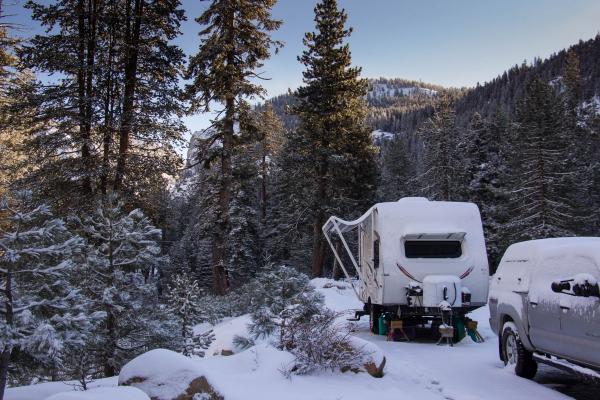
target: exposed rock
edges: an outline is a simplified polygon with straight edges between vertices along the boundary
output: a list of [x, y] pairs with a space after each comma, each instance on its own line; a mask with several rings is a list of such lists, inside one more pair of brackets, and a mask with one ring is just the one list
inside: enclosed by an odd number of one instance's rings
[[231, 350], [224, 349], [222, 350], [221, 351], [221, 356], [230, 356], [234, 354], [235, 353]]
[[386, 359], [385, 356], [378, 367], [374, 362], [368, 362], [364, 364], [364, 367], [367, 372], [372, 376], [376, 378], [380, 378], [384, 376], [384, 375], [383, 371], [386, 363]]
[[199, 363], [192, 360], [180, 354], [164, 349], [156, 349], [143, 354], [132, 360], [123, 367], [119, 376], [119, 385], [136, 387], [148, 395], [151, 400], [193, 400], [195, 395], [203, 393], [205, 399], [216, 400], [223, 400], [223, 396], [218, 393], [208, 381]]

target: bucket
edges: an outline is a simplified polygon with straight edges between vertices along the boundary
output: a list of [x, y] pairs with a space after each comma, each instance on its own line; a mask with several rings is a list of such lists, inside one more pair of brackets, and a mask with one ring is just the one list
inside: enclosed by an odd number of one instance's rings
[[379, 334], [382, 335], [387, 335], [388, 331], [386, 321], [386, 313], [382, 313], [379, 317], [378, 322], [378, 326]]

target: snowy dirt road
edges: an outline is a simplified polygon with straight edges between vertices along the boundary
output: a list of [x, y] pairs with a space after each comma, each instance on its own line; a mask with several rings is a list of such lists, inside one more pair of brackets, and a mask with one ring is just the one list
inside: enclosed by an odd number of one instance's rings
[[[386, 375], [381, 381], [389, 380], [384, 384], [390, 384], [408, 375], [412, 375], [414, 384], [439, 393], [440, 398], [459, 400], [484, 399], [532, 399], [537, 398], [547, 400], [574, 398], [578, 400], [597, 400], [599, 389], [579, 381], [571, 375], [547, 366], [540, 366], [540, 372], [534, 382], [517, 377], [499, 361], [497, 351], [498, 339], [489, 327], [487, 306], [472, 313], [470, 317], [479, 322], [480, 332], [486, 340], [483, 344], [475, 344], [468, 337], [454, 347], [444, 346], [437, 346], [433, 343], [424, 341], [416, 342], [387, 342], [383, 336], [374, 336], [369, 332], [368, 317], [356, 324], [356, 335], [378, 345], [387, 356]], [[329, 307], [341, 311], [353, 301], [353, 308], [360, 308], [361, 304], [355, 299], [351, 299], [353, 292], [333, 288], [322, 290], [326, 295], [326, 302]]]

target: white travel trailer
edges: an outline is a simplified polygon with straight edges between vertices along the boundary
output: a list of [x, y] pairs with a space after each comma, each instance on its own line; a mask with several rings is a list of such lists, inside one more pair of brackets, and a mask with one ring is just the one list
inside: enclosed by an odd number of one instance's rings
[[[454, 319], [464, 321], [465, 314], [486, 304], [488, 295], [489, 273], [486, 249], [479, 209], [474, 203], [431, 201], [424, 198], [404, 198], [398, 201], [376, 204], [357, 220], [347, 221], [331, 216], [322, 229], [340, 266], [349, 279], [355, 274], [359, 281], [355, 290], [358, 297], [366, 305], [362, 314], [370, 313], [372, 330], [377, 333], [379, 316], [385, 311], [404, 321], [409, 320], [416, 324], [439, 320], [443, 311], [451, 311]], [[354, 230], [358, 233], [356, 247], [348, 243], [347, 233]], [[343, 258], [350, 259], [353, 269], [344, 263]], [[333, 233], [337, 234], [338, 246], [334, 245]], [[358, 248], [357, 255], [350, 250], [353, 246]], [[342, 257], [341, 248], [345, 250], [348, 257]]]

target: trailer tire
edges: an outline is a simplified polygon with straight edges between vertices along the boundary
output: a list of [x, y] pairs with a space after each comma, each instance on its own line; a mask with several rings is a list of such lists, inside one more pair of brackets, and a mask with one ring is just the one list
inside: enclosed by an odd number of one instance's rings
[[382, 310], [380, 305], [373, 304], [369, 301], [368, 306], [369, 304], [369, 315], [370, 329], [371, 333], [378, 335], [379, 333], [379, 318], [381, 314]]
[[519, 337], [518, 330], [514, 322], [508, 321], [502, 326], [501, 345], [502, 357], [506, 366], [510, 364], [514, 365], [516, 375], [527, 379], [531, 379], [536, 375], [537, 369], [537, 363], [533, 358], [533, 354], [524, 347]]

